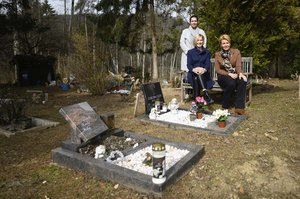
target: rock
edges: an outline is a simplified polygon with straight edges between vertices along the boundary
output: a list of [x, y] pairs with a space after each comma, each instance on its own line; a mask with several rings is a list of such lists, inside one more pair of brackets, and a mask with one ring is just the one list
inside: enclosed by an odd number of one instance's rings
[[265, 136], [273, 140], [278, 141], [278, 138], [274, 136], [269, 135], [271, 134], [265, 133]]
[[114, 187], [114, 189], [118, 189], [119, 185], [120, 184], [116, 184]]
[[239, 134], [236, 130], [232, 135], [235, 137], [239, 136]]

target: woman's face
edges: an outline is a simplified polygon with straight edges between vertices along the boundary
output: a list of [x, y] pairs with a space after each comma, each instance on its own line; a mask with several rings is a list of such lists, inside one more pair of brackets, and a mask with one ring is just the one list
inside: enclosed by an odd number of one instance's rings
[[202, 37], [198, 37], [196, 40], [196, 46], [198, 47], [202, 47], [203, 45], [203, 38]]
[[223, 39], [222, 41], [221, 39], [221, 48], [224, 50], [229, 50], [230, 48], [230, 42], [227, 40]]

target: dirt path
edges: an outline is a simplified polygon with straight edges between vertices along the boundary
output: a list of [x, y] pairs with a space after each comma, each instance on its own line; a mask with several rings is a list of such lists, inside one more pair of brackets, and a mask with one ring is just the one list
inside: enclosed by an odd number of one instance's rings
[[[37, 131], [32, 131], [7, 138], [0, 135], [0, 159], [1, 163], [0, 178], [0, 198], [136, 198], [155, 198], [154, 196], [136, 192], [121, 185], [116, 188], [116, 183], [100, 180], [84, 173], [55, 165], [51, 161], [51, 150], [59, 146], [69, 135], [69, 126], [58, 113], [59, 107], [84, 101], [88, 101], [92, 106], [96, 106], [99, 113], [111, 111], [115, 113], [115, 125], [120, 128], [167, 139], [181, 142], [204, 145], [206, 153], [199, 163], [194, 166], [190, 172], [165, 191], [163, 198], [275, 198], [300, 198], [300, 101], [298, 97], [298, 85], [297, 81], [279, 80], [270, 80], [267, 84], [254, 86], [254, 92], [253, 101], [247, 109], [250, 116], [232, 135], [227, 137], [212, 135], [202, 132], [175, 130], [138, 121], [133, 116], [134, 98], [125, 102], [117, 95], [95, 96], [81, 95], [73, 91], [65, 92], [54, 90], [49, 93], [49, 103], [42, 105], [32, 105], [29, 112], [33, 116], [54, 120], [61, 123], [58, 127]], [[165, 88], [163, 92], [167, 102], [174, 97], [179, 98], [179, 89]], [[140, 104], [139, 114], [143, 112], [143, 104]], [[221, 104], [215, 104], [212, 108], [219, 108]], [[188, 102], [181, 107], [189, 107]]]

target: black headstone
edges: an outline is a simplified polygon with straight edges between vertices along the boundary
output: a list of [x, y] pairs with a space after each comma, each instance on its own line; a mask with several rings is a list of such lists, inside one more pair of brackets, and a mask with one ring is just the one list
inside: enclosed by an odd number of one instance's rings
[[108, 129], [107, 125], [105, 124], [93, 109], [87, 102], [83, 102], [81, 103], [80, 103], [64, 107], [62, 107], [59, 111], [70, 124], [72, 128], [72, 133], [71, 138], [72, 142], [76, 143], [87, 142], [87, 141], [104, 132]]
[[161, 102], [159, 103], [164, 103], [164, 98], [163, 96], [161, 87], [159, 82], [157, 82], [153, 83], [143, 84], [142, 87], [143, 92], [145, 101], [145, 110], [146, 114], [149, 114], [151, 110], [155, 105], [155, 101], [157, 100]]

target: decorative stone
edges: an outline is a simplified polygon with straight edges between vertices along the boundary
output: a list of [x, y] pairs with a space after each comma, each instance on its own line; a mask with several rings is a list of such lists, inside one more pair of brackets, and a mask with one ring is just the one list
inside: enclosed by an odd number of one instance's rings
[[95, 159], [101, 158], [105, 155], [106, 149], [105, 145], [98, 145], [100, 146], [96, 147], [95, 154]]

